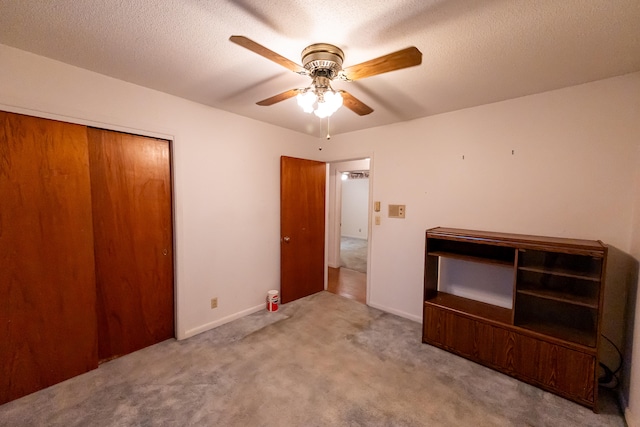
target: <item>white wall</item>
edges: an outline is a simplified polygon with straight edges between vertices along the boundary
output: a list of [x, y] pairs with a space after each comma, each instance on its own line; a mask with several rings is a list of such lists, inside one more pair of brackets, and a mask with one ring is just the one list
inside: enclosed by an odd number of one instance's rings
[[[637, 288], [630, 292], [629, 305], [629, 324], [627, 330], [627, 352], [624, 366], [625, 374], [623, 379], [622, 396], [623, 404], [625, 408], [625, 417], [629, 427], [640, 427], [640, 302], [637, 297], [638, 293]], [[634, 187], [636, 191], [633, 222], [632, 237], [630, 248], [630, 253], [635, 260], [637, 268], [638, 259], [640, 261], [640, 193], [640, 150], [639, 146], [636, 156], [636, 179]], [[637, 275], [635, 279], [638, 287], [640, 283]], [[637, 112], [640, 117], [640, 107]]]
[[[263, 307], [267, 289], [279, 288], [279, 159], [281, 155], [311, 158], [317, 150], [317, 139], [197, 104], [8, 47], [0, 45], [0, 109], [135, 133], [164, 137], [173, 140], [173, 165], [177, 319], [177, 336], [183, 338]], [[214, 311], [210, 309], [210, 298], [218, 296], [219, 306]]]
[[347, 237], [367, 239], [368, 233], [368, 223], [369, 203], [368, 199], [369, 193], [369, 178], [362, 178], [360, 179], [349, 179], [342, 182], [342, 198], [341, 235]]
[[640, 72], [630, 75], [393, 125], [336, 136], [322, 152], [326, 159], [352, 158], [363, 153], [373, 153], [373, 200], [381, 200], [383, 207], [390, 203], [407, 205], [406, 220], [390, 219], [383, 214], [381, 226], [373, 226], [369, 291], [372, 305], [417, 320], [421, 320], [424, 241], [424, 229], [438, 226], [602, 240], [625, 251], [629, 251], [633, 201], [638, 189], [632, 186], [635, 154], [640, 128], [637, 112], [640, 99]]

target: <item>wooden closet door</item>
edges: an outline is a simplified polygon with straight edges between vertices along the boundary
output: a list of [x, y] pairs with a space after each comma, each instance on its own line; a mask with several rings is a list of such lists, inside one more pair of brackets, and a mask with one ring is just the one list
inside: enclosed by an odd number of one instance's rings
[[174, 305], [171, 190], [169, 145], [168, 141], [97, 129], [88, 128], [89, 143], [96, 267], [99, 357], [101, 361], [124, 355], [174, 336]]
[[97, 367], [97, 348], [94, 265], [88, 147], [85, 127], [10, 113], [0, 112], [0, 404], [49, 386]]

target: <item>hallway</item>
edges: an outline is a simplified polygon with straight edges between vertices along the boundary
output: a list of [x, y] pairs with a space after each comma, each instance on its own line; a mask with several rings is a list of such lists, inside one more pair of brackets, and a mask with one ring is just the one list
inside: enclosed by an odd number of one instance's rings
[[363, 304], [366, 304], [366, 273], [356, 271], [345, 268], [336, 268], [328, 267], [328, 285], [327, 290], [332, 293], [351, 299]]

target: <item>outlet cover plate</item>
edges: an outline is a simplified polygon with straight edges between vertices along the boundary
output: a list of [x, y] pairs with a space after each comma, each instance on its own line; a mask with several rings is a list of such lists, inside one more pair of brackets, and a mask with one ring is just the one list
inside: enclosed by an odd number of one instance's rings
[[405, 218], [406, 205], [391, 205], [391, 203], [388, 207], [389, 209], [388, 214], [389, 218]]

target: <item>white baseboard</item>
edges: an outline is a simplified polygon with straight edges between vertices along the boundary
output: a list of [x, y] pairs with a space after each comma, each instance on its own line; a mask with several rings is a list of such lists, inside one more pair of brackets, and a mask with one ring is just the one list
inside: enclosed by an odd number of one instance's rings
[[622, 391], [620, 390], [618, 393], [619, 402], [624, 412], [624, 417], [628, 427], [640, 427], [640, 423], [639, 423], [637, 418], [631, 411]]
[[[259, 305], [255, 306], [222, 318], [188, 330], [183, 333], [185, 334], [178, 334], [177, 340], [181, 340], [186, 339], [229, 322], [265, 309], [264, 303]], [[368, 305], [374, 308], [420, 323], [422, 322], [422, 317], [413, 315], [409, 313], [373, 303], [369, 303]]]
[[[179, 340], [185, 339], [235, 320], [265, 309], [264, 303], [259, 305], [255, 306], [233, 314], [186, 331], [182, 334], [177, 335]], [[369, 306], [391, 314], [392, 314], [420, 323], [422, 322], [422, 317], [374, 303], [368, 303]]]
[[419, 323], [423, 322], [422, 321], [422, 317], [418, 316], [402, 311], [398, 310], [374, 303], [369, 302], [367, 305], [385, 312], [393, 314]]
[[240, 318], [254, 313], [266, 309], [265, 304], [261, 304], [250, 308], [233, 314], [217, 320], [213, 321], [192, 329], [185, 331], [184, 335], [179, 336], [178, 339], [185, 339], [227, 323]]
[[640, 427], [640, 423], [639, 425], [637, 419], [629, 409], [628, 407], [625, 407], [624, 414], [625, 420], [626, 422], [628, 427]]
[[638, 420], [633, 413], [629, 410], [629, 406], [627, 401], [622, 390], [620, 388], [617, 393], [617, 396], [620, 407], [623, 409], [624, 415], [625, 420], [628, 427], [640, 427], [640, 423], [638, 423]]

